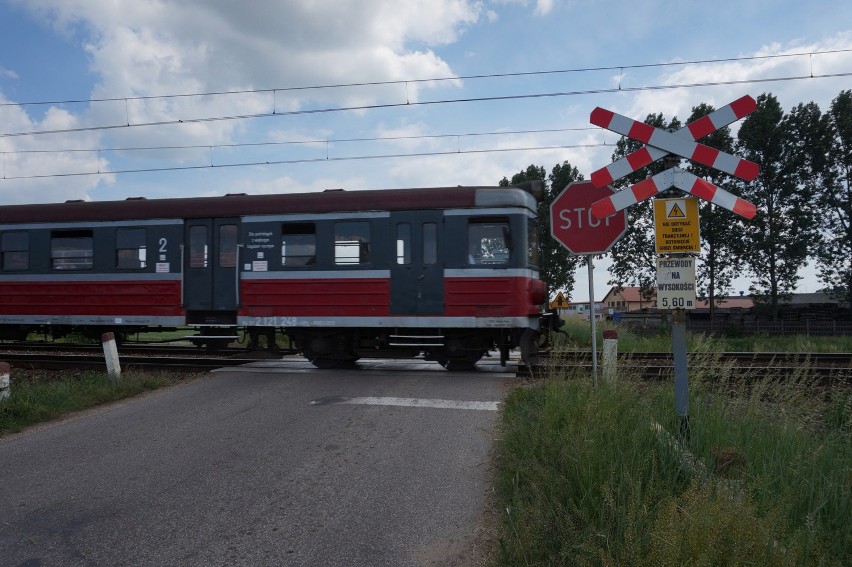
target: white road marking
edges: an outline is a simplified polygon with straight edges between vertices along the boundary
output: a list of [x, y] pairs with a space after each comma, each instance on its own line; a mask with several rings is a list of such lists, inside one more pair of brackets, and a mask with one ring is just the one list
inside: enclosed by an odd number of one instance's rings
[[312, 401], [311, 405], [318, 405], [334, 403], [361, 405], [374, 405], [431, 408], [494, 411], [498, 410], [500, 402], [480, 401], [467, 401], [388, 397], [370, 397], [338, 398], [330, 397]]

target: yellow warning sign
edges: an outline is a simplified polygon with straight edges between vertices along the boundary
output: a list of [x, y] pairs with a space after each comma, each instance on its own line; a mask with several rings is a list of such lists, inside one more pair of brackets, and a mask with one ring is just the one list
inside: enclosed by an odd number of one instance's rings
[[654, 211], [656, 246], [656, 252], [659, 254], [700, 253], [700, 235], [699, 226], [698, 203], [696, 198], [689, 197], [676, 199], [655, 199], [654, 204]]
[[678, 203], [674, 203], [668, 213], [666, 217], [670, 219], [677, 218], [685, 218], [685, 215], [683, 211], [680, 207]]
[[552, 309], [564, 309], [569, 307], [569, 303], [566, 300], [562, 292], [561, 291], [557, 293], [556, 298], [551, 302], [550, 307]]

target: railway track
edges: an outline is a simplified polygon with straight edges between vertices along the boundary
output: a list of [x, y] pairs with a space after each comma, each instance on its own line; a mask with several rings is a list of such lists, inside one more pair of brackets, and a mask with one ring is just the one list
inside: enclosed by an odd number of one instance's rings
[[[256, 361], [259, 356], [244, 349], [225, 349], [211, 353], [195, 347], [164, 345], [138, 344], [140, 345], [122, 345], [119, 349], [120, 362], [122, 369], [188, 371], [207, 371], [215, 368], [238, 365]], [[34, 343], [36, 344], [17, 343], [0, 345], [0, 361], [8, 362], [13, 368], [60, 370], [69, 369], [83, 369], [102, 370], [106, 368], [102, 345], [80, 344]], [[280, 352], [281, 356], [287, 352]]]
[[[720, 378], [738, 376], [749, 376], [755, 378], [772, 377], [789, 377], [803, 375], [825, 378], [852, 378], [852, 353], [737, 352], [721, 353], [688, 353], [688, 366], [692, 372], [699, 369], [706, 375]], [[637, 353], [622, 353], [618, 355], [618, 366], [622, 369], [631, 369], [647, 379], [667, 379], [673, 377], [673, 354], [666, 352], [641, 352]], [[574, 367], [592, 369], [591, 354], [587, 351], [568, 351], [549, 354], [543, 357], [542, 365], [537, 369], [524, 368], [519, 372], [529, 374]]]
[[[725, 353], [689, 353], [688, 364], [691, 372], [701, 369], [704, 373], [721, 377], [747, 374], [754, 377], [801, 375], [805, 370], [810, 376], [852, 378], [852, 353], [761, 353], [729, 352]], [[293, 354], [288, 351], [278, 351], [274, 354], [262, 351], [252, 352], [236, 348], [210, 352], [195, 347], [155, 344], [126, 344], [118, 348], [122, 369], [190, 371], [207, 371], [215, 368], [245, 364], [263, 358]], [[12, 367], [61, 370], [69, 368], [102, 370], [105, 364], [101, 345], [72, 345], [52, 343], [15, 343], [0, 345], [0, 361], [8, 362]], [[646, 379], [666, 379], [673, 376], [673, 354], [665, 352], [619, 353], [618, 367], [641, 372]], [[538, 374], [566, 368], [585, 368], [591, 371], [591, 354], [587, 351], [563, 351], [544, 354], [541, 366], [533, 369], [519, 365], [518, 374], [523, 375]]]
[[[226, 366], [233, 366], [255, 361], [255, 359], [200, 357], [159, 356], [120, 356], [120, 363], [123, 370], [140, 370], [157, 371], [161, 370], [182, 371], [205, 371]], [[105, 362], [103, 354], [99, 356], [92, 354], [50, 354], [46, 353], [34, 354], [16, 353], [12, 354], [4, 353], [0, 355], [0, 360], [7, 362], [14, 368], [57, 370], [76, 369], [89, 369], [101, 371], [105, 371]]]

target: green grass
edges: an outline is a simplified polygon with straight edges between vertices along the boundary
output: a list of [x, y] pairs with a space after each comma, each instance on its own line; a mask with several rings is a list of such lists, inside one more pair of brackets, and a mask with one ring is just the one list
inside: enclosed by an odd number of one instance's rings
[[55, 419], [72, 412], [133, 396], [142, 392], [173, 384], [181, 377], [164, 373], [146, 373], [124, 372], [119, 380], [112, 382], [105, 373], [87, 372], [79, 375], [69, 374], [59, 375], [43, 371], [24, 378], [17, 376], [17, 371], [12, 371], [11, 396], [0, 402], [0, 435], [19, 431], [28, 426], [38, 423]]
[[[502, 518], [498, 565], [849, 565], [851, 557], [852, 485], [852, 403], [848, 380], [828, 388], [815, 384], [805, 372], [791, 384], [769, 379], [759, 383], [705, 380], [698, 371], [691, 378], [690, 422], [691, 434], [684, 446], [704, 464], [696, 470], [686, 466], [681, 452], [650, 426], [656, 422], [672, 433], [678, 430], [671, 385], [647, 384], [623, 375], [616, 384], [592, 386], [587, 376], [555, 375], [530, 387], [515, 389], [508, 398], [503, 413], [503, 430], [497, 448], [497, 484]], [[742, 472], [729, 479], [713, 474], [712, 450], [733, 447], [746, 459]]]
[[[821, 336], [787, 335], [783, 336], [757, 335], [730, 337], [688, 332], [687, 337], [688, 350], [700, 352], [776, 352], [845, 353], [852, 352], [852, 336]], [[602, 334], [605, 329], [613, 329], [618, 332], [618, 352], [671, 352], [671, 332], [667, 329], [658, 332], [634, 330], [628, 327], [607, 321], [596, 323], [598, 346], [602, 345]], [[566, 334], [558, 333], [555, 345], [560, 348], [588, 348], [591, 343], [589, 322], [574, 318], [568, 318], [562, 328]]]

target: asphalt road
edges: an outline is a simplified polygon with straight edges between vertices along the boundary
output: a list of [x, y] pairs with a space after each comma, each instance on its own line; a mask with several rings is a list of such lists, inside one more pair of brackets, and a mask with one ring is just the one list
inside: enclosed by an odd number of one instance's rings
[[467, 565], [481, 525], [489, 486], [490, 449], [498, 414], [493, 403], [501, 401], [513, 376], [490, 364], [473, 373], [449, 373], [433, 364], [368, 363], [358, 370], [327, 371], [271, 361], [225, 371], [0, 439], [0, 566], [128, 565], [249, 565], [350, 566]]

